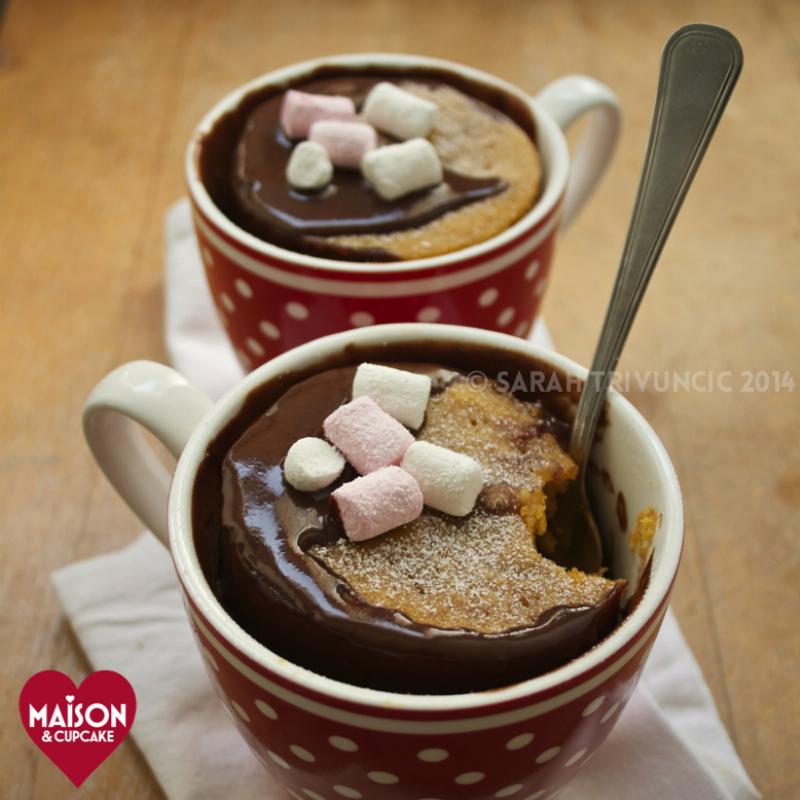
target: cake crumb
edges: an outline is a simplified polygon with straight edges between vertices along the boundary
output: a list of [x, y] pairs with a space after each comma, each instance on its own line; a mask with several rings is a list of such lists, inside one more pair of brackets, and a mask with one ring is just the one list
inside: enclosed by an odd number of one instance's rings
[[658, 521], [658, 515], [654, 508], [648, 507], [639, 513], [634, 527], [628, 537], [628, 543], [630, 551], [643, 559], [647, 556], [650, 551], [657, 527]]

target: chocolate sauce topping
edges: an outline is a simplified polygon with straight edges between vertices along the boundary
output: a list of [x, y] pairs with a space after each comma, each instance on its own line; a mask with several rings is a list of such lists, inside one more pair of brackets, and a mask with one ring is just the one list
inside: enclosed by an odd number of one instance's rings
[[[620, 584], [597, 606], [555, 607], [542, 614], [534, 626], [492, 634], [460, 629], [441, 629], [415, 623], [399, 612], [366, 604], [343, 579], [307, 553], [313, 544], [335, 540], [343, 534], [328, 509], [329, 493], [354, 474], [344, 474], [333, 486], [314, 494], [297, 492], [284, 482], [280, 464], [292, 442], [301, 437], [319, 435], [324, 417], [349, 398], [355, 364], [365, 360], [380, 361], [436, 375], [459, 364], [435, 346], [418, 348], [437, 359], [437, 364], [403, 363], [408, 354], [401, 348], [362, 348], [342, 353], [326, 370], [310, 375], [284, 375], [249, 398], [236, 420], [217, 438], [197, 476], [193, 509], [196, 544], [206, 576], [226, 610], [250, 634], [280, 655], [322, 674], [354, 684], [392, 691], [447, 693], [495, 688], [547, 671], [575, 657], [602, 639], [619, 620]], [[563, 422], [553, 419], [552, 430], [563, 428]]]
[[[499, 194], [507, 187], [499, 177], [473, 177], [445, 169], [443, 183], [390, 202], [382, 199], [356, 170], [336, 168], [332, 183], [320, 192], [300, 192], [289, 186], [284, 173], [294, 143], [285, 136], [278, 121], [285, 90], [273, 88], [249, 94], [237, 109], [222, 117], [203, 141], [200, 158], [200, 174], [213, 199], [234, 222], [258, 237], [299, 252], [370, 261], [397, 260], [393, 253], [376, 248], [344, 248], [320, 238], [335, 235], [393, 232], [418, 227], [464, 205]], [[343, 69], [323, 68], [315, 75], [291, 86], [311, 93], [350, 96], [359, 109], [371, 87], [382, 80], [400, 81], [407, 79], [431, 86], [461, 83], [434, 71], [407, 70], [400, 73], [365, 69], [355, 75]], [[528, 113], [510, 107], [508, 99], [477, 84], [470, 87], [458, 85], [485, 114], [510, 116], [530, 134], [532, 124]], [[384, 145], [393, 141], [384, 137], [380, 143]]]
[[[496, 177], [482, 178], [470, 177], [445, 169], [443, 184], [391, 201], [383, 200], [369, 185], [357, 169], [336, 169], [332, 183], [320, 192], [303, 192], [292, 189], [285, 177], [286, 165], [295, 142], [288, 139], [280, 128], [279, 119], [283, 97], [279, 95], [268, 99], [250, 115], [238, 144], [234, 180], [235, 191], [243, 213], [260, 222], [274, 239], [305, 235], [327, 235], [389, 232], [418, 226], [462, 205], [494, 195], [503, 190], [504, 182]], [[374, 77], [344, 77], [317, 81], [303, 86], [303, 91], [319, 94], [344, 95], [353, 98], [358, 109], [370, 88], [378, 82]]]

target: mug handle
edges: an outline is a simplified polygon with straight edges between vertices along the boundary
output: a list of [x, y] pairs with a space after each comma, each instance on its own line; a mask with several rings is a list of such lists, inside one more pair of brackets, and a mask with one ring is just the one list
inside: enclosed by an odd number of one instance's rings
[[593, 191], [610, 162], [618, 139], [621, 123], [621, 106], [615, 93], [604, 84], [590, 77], [581, 75], [569, 75], [556, 80], [549, 84], [536, 96], [536, 100], [563, 130], [567, 130], [574, 121], [585, 113], [591, 112], [587, 128], [573, 155], [571, 168], [565, 195], [561, 230], [565, 229], [573, 220]]
[[147, 527], [168, 547], [169, 539], [167, 519], [168, 494], [172, 476], [148, 443], [138, 425], [148, 429], [177, 459], [200, 420], [213, 406], [212, 401], [173, 369], [151, 361], [134, 361], [119, 367], [107, 375], [92, 391], [85, 404], [82, 416], [84, 435], [97, 462], [112, 485]]

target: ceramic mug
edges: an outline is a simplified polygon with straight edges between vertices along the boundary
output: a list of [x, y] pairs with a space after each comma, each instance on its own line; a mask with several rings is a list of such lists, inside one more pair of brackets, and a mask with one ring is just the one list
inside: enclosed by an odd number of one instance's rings
[[[357, 329], [326, 337], [284, 353], [248, 375], [215, 404], [168, 367], [143, 360], [120, 367], [100, 382], [87, 401], [83, 418], [86, 437], [100, 466], [128, 504], [171, 550], [188, 615], [211, 680], [244, 737], [289, 798], [304, 800], [376, 799], [381, 800], [485, 800], [489, 798], [543, 799], [568, 781], [607, 736], [631, 694], [662, 621], [681, 554], [683, 535], [682, 498], [673, 466], [654, 431], [630, 403], [612, 389], [607, 403], [607, 423], [593, 451], [598, 487], [598, 511], [619, 576], [638, 582], [643, 564], [630, 550], [616, 510], [622, 494], [631, 518], [649, 506], [659, 512], [648, 584], [634, 609], [607, 638], [583, 655], [548, 673], [498, 690], [451, 695], [423, 696], [365, 689], [322, 676], [285, 660], [252, 638], [227, 614], [206, 581], [195, 548], [192, 526], [192, 496], [196, 475], [210, 443], [240, 409], [249, 393], [277, 377], [321, 368], [353, 346], [379, 357], [384, 344], [418, 346], [420, 360], [425, 360], [427, 344], [438, 341], [456, 348], [494, 348], [550, 365], [567, 375], [583, 379], [587, 371], [570, 360], [512, 336], [473, 328], [412, 323]], [[146, 444], [134, 421], [150, 430], [179, 460], [171, 477]]]
[[[452, 323], [527, 335], [535, 318], [547, 283], [557, 231], [567, 226], [590, 195], [609, 162], [618, 136], [621, 110], [613, 92], [595, 79], [575, 75], [554, 81], [533, 98], [515, 86], [483, 72], [451, 62], [416, 56], [377, 54], [361, 54], [308, 61], [267, 74], [235, 90], [216, 105], [199, 124], [188, 146], [185, 168], [197, 239], [212, 297], [242, 366], [248, 370], [299, 344], [324, 335], [366, 325], [412, 321]], [[199, 154], [204, 136], [249, 93], [258, 89], [295, 83], [325, 64], [357, 72], [368, 66], [398, 72], [424, 68], [440, 70], [508, 94], [531, 113], [543, 166], [542, 195], [530, 211], [503, 232], [479, 244], [436, 257], [386, 263], [360, 263], [308, 256], [270, 244], [243, 230], [224, 215], [211, 198], [199, 175]], [[571, 162], [563, 130], [587, 112], [590, 124]]]

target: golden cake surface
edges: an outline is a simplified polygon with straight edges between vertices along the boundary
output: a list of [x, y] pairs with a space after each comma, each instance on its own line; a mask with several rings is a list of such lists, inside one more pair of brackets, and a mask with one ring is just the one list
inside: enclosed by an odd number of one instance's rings
[[546, 530], [548, 509], [554, 498], [577, 475], [577, 467], [550, 433], [541, 430], [538, 406], [519, 400], [489, 384], [478, 387], [460, 376], [429, 400], [426, 421], [417, 438], [470, 455], [481, 464], [486, 484], [473, 513], [458, 519], [426, 508], [416, 520], [369, 542], [355, 544], [346, 539], [311, 548], [311, 554], [346, 581], [367, 604], [399, 611], [418, 624], [495, 633], [536, 624], [542, 614], [558, 606], [598, 605], [614, 590], [615, 582], [602, 577], [563, 568], [538, 553], [535, 538]]
[[327, 242], [349, 248], [386, 250], [405, 260], [434, 256], [471, 246], [499, 234], [520, 219], [536, 202], [541, 188], [542, 172], [539, 154], [530, 137], [507, 117], [494, 113], [484, 104], [479, 105], [468, 96], [444, 84], [435, 87], [403, 80], [398, 85], [416, 95], [432, 101], [438, 105], [437, 123], [429, 138], [437, 151], [443, 166], [463, 174], [478, 177], [501, 177], [508, 187], [495, 196], [463, 206], [419, 227], [385, 233], [343, 235], [326, 237]]

